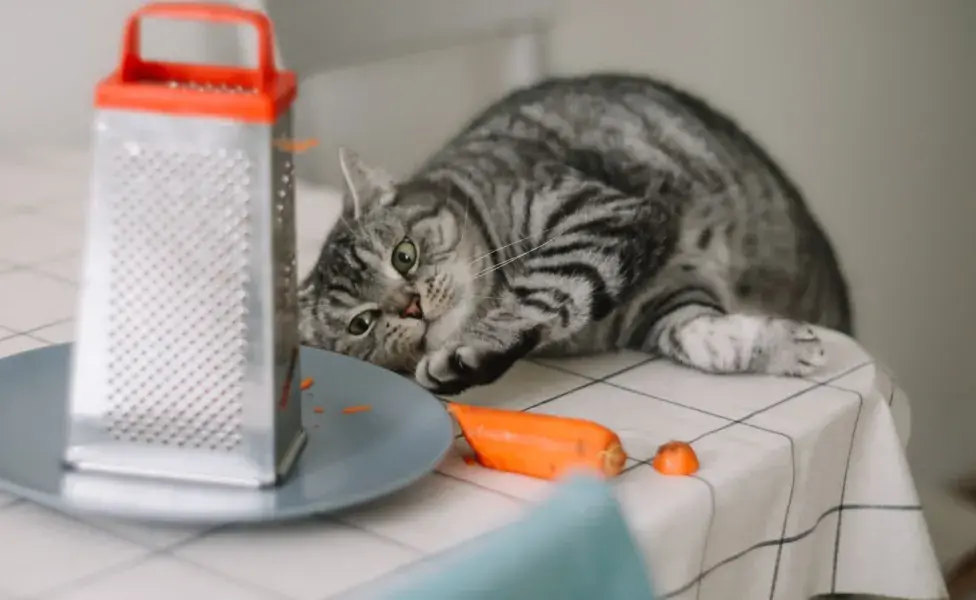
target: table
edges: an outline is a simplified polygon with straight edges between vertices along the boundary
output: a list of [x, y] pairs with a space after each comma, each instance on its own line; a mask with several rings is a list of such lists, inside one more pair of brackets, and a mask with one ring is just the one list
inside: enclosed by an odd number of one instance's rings
[[[524, 361], [497, 384], [465, 394], [465, 401], [593, 419], [618, 430], [632, 460], [614, 486], [627, 520], [665, 599], [804, 598], [815, 593], [856, 592], [910, 598], [944, 597], [944, 587], [905, 460], [898, 428], [907, 436], [904, 416], [908, 401], [879, 366], [850, 338], [827, 332], [829, 365], [808, 379], [702, 375], [635, 352], [559, 361]], [[332, 516], [264, 527], [156, 528], [101, 519], [79, 519], [57, 514], [16, 498], [0, 495], [0, 538], [17, 552], [0, 552], [0, 598], [169, 598], [173, 597], [322, 599], [336, 596], [510, 522], [551, 491], [549, 483], [472, 467], [452, 452], [436, 472], [408, 490], [377, 503]], [[33, 150], [0, 157], [0, 289], [0, 356], [71, 339], [88, 172], [85, 154]], [[703, 469], [693, 478], [665, 478], [646, 464], [659, 444], [673, 439], [693, 441]], [[308, 264], [331, 205], [313, 192], [299, 190], [300, 258]]]

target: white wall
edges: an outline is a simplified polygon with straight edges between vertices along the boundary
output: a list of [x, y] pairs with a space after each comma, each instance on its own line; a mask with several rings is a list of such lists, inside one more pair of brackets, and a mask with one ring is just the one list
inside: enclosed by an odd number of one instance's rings
[[863, 0], [844, 2], [754, 0], [679, 2], [570, 0], [568, 13], [555, 33], [554, 54], [558, 69], [572, 71], [606, 68], [626, 68], [665, 75], [700, 92], [729, 111], [762, 140], [797, 179], [838, 246], [853, 287], [861, 341], [896, 372], [913, 401], [913, 436], [909, 451], [917, 478], [941, 478], [976, 468], [976, 270], [976, 64], [976, 3], [969, 0]]
[[[976, 34], [976, 3], [969, 0], [870, 0], [823, 2], [816, 0], [568, 0], [552, 39], [552, 59], [560, 72], [608, 68], [657, 73], [696, 90], [733, 114], [777, 155], [801, 185], [838, 246], [854, 288], [861, 341], [893, 367], [913, 399], [914, 421], [910, 458], [919, 479], [942, 479], [976, 466], [976, 310], [976, 199], [972, 190], [976, 152]], [[324, 139], [322, 148], [304, 159], [306, 172], [334, 178], [333, 151], [339, 143], [352, 144], [397, 172], [411, 167], [489, 96], [501, 91], [501, 81], [490, 69], [502, 59], [499, 44], [483, 43], [465, 50], [433, 52], [320, 76], [306, 87], [300, 108], [299, 137], [313, 131]], [[34, 0], [9, 6], [0, 25], [0, 68], [6, 77], [0, 107], [0, 144], [17, 141], [87, 143], [92, 82], [113, 65], [123, 18], [139, 0]], [[203, 38], [186, 27], [174, 31], [162, 51], [180, 57], [226, 58], [227, 37]]]

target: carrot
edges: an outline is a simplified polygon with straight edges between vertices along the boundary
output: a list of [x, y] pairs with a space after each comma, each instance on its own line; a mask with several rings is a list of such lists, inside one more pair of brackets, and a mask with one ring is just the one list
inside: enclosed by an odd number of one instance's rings
[[313, 412], [317, 414], [322, 414], [324, 411], [323, 407], [317, 406], [313, 408]]
[[313, 378], [309, 377], [302, 380], [299, 388], [303, 391], [310, 389], [315, 383]]
[[342, 409], [343, 414], [351, 414], [363, 412], [367, 412], [371, 411], [371, 405], [357, 405], [355, 406], [349, 406]]
[[545, 479], [555, 479], [574, 468], [591, 469], [609, 478], [621, 473], [627, 457], [616, 434], [603, 426], [586, 420], [449, 403], [446, 408], [457, 421], [479, 464], [488, 468]]
[[689, 443], [677, 441], [672, 441], [660, 446], [652, 462], [652, 466], [659, 472], [665, 475], [682, 476], [689, 476], [698, 471], [700, 465], [696, 454]]

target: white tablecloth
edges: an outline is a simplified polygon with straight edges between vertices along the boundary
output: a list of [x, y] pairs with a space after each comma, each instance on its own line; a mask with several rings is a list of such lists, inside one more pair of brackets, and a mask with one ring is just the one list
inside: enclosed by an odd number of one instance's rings
[[[528, 410], [593, 419], [618, 430], [633, 460], [614, 486], [662, 598], [704, 599], [761, 598], [797, 599], [823, 593], [867, 593], [902, 598], [939, 598], [946, 594], [892, 414], [892, 407], [908, 401], [853, 340], [826, 331], [832, 360], [825, 372], [808, 380], [755, 377], [714, 377], [636, 355], [619, 356], [609, 373], [594, 359], [546, 363], [568, 372], [589, 374], [581, 388], [535, 400]], [[458, 456], [449, 457], [439, 472], [520, 501], [537, 500], [549, 486], [465, 464]], [[674, 439], [691, 441], [702, 463], [701, 470], [692, 478], [671, 478], [660, 475], [647, 464], [658, 444]], [[525, 409], [526, 395], [514, 388], [531, 386], [541, 373], [519, 373], [492, 389], [478, 390], [464, 401]], [[441, 526], [449, 529], [466, 516], [447, 512]], [[408, 499], [399, 518], [410, 518], [411, 503]], [[369, 521], [372, 508], [353, 519]]]
[[[898, 435], [907, 436], [907, 400], [854, 341], [828, 332], [830, 363], [823, 373], [809, 379], [707, 376], [635, 353], [553, 362], [521, 362], [498, 384], [463, 395], [466, 402], [588, 418], [618, 430], [632, 461], [613, 485], [662, 598], [703, 599], [804, 598], [820, 593], [853, 592], [929, 600], [944, 596], [944, 588]], [[337, 595], [514, 520], [551, 490], [550, 483], [469, 466], [453, 452], [435, 473], [410, 488], [383, 501], [316, 522], [259, 529], [227, 527], [205, 532], [187, 532], [166, 554], [260, 589], [272, 589], [289, 598], [322, 598]], [[75, 249], [87, 184], [87, 159], [37, 151], [20, 167], [3, 169], [10, 231], [63, 227]], [[26, 263], [8, 282], [44, 283], [33, 272], [71, 282], [76, 256], [64, 270], [50, 245], [67, 239], [24, 234], [8, 261]], [[337, 208], [334, 193], [299, 188], [299, 260], [307, 267]], [[701, 471], [691, 478], [664, 478], [646, 464], [659, 444], [672, 440], [691, 440], [701, 460]], [[104, 582], [137, 598], [140, 579], [105, 564]], [[32, 333], [18, 322], [5, 323], [9, 343], [43, 343], [45, 329]], [[142, 543], [147, 536], [97, 520], [96, 525]], [[300, 566], [321, 562], [346, 565], [328, 572]], [[147, 543], [149, 567], [166, 558]], [[45, 536], [52, 525], [38, 524], [30, 535]], [[84, 538], [73, 533], [64, 538], [85, 549]], [[101, 584], [94, 564], [85, 579]], [[23, 258], [35, 247], [52, 255]], [[13, 299], [30, 290], [7, 289]], [[32, 305], [17, 306], [29, 317]]]

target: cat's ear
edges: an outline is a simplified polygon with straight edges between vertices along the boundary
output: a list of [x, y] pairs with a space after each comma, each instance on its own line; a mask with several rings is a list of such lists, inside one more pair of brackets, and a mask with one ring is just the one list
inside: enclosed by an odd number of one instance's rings
[[392, 203], [395, 198], [395, 180], [386, 171], [366, 164], [356, 152], [344, 147], [339, 149], [339, 160], [347, 194], [352, 203], [354, 216], [357, 219], [374, 205], [387, 206]]

